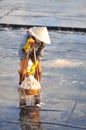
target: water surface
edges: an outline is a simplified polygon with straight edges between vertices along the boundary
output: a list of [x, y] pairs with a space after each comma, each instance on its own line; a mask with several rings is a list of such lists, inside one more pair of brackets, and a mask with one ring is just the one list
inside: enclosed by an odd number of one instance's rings
[[[42, 104], [40, 109], [32, 109], [32, 111], [27, 110], [23, 111], [19, 109], [19, 105], [18, 88], [18, 73], [19, 63], [18, 52], [18, 48], [23, 36], [24, 36], [26, 30], [22, 29], [18, 30], [13, 30], [5, 29], [1, 31], [0, 32], [0, 126], [1, 130], [25, 130], [24, 126], [29, 128], [30, 129], [34, 128], [30, 124], [31, 120], [33, 123], [34, 120], [42, 122], [41, 124], [35, 124], [37, 125], [37, 129], [50, 130], [57, 130], [55, 129], [62, 130], [62, 129], [69, 130], [79, 130], [79, 128], [85, 127], [86, 129], [86, 34], [65, 32], [51, 31], [49, 31], [50, 36], [51, 38], [51, 42], [52, 44], [46, 46], [44, 54], [44, 56], [42, 59], [42, 67], [43, 69], [41, 85], [42, 87], [41, 96], [40, 96]], [[28, 125], [21, 125], [23, 120], [24, 122], [26, 118]], [[62, 125], [64, 124], [69, 125], [69, 127]], [[32, 120], [31, 115], [34, 115]], [[26, 113], [28, 114], [23, 114]]]

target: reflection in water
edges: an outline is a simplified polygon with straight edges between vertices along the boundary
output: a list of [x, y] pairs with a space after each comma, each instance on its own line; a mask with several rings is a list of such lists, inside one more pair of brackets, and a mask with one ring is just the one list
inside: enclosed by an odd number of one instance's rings
[[34, 106], [29, 106], [25, 108], [23, 108], [21, 109], [19, 114], [20, 118], [19, 118], [21, 126], [20, 124], [21, 127], [21, 130], [42, 130], [40, 120], [40, 107]]
[[20, 101], [20, 109], [21, 107], [19, 115], [20, 118], [19, 118], [21, 126], [20, 124], [21, 128], [21, 130], [41, 130], [40, 115], [40, 107], [38, 107], [38, 104], [40, 104], [40, 94], [36, 95], [30, 95], [32, 96], [24, 95], [24, 94], [23, 92], [19, 93]]

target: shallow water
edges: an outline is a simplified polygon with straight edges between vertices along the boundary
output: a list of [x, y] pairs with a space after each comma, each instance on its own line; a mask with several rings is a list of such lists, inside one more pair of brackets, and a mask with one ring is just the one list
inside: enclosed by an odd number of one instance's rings
[[[51, 39], [52, 44], [48, 45], [45, 50], [44, 55], [42, 59], [42, 67], [43, 69], [41, 85], [42, 87], [41, 96], [40, 96], [42, 104], [41, 105], [41, 109], [35, 109], [33, 108], [30, 112], [28, 109], [23, 111], [19, 109], [19, 105], [18, 84], [18, 74], [19, 60], [17, 52], [18, 52], [18, 48], [23, 36], [24, 36], [26, 30], [22, 29], [18, 30], [14, 30], [4, 29], [0, 32], [0, 129], [3, 130], [25, 130], [25, 128], [33, 130], [31, 129], [36, 126], [30, 123], [34, 121], [41, 122], [43, 123], [38, 123], [36, 124], [37, 130], [39, 129], [48, 130], [56, 130], [56, 129], [60, 130], [64, 129], [65, 130], [78, 130], [83, 127], [85, 127], [86, 129], [86, 34], [65, 32], [51, 31], [49, 32]], [[26, 122], [24, 125], [24, 121]]]

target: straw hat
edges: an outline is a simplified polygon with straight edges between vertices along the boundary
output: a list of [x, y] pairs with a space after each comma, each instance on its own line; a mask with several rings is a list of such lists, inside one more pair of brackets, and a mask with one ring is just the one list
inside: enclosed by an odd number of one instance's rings
[[45, 27], [33, 27], [29, 29], [28, 28], [28, 32], [38, 40], [47, 44], [50, 44], [50, 39], [47, 28]]

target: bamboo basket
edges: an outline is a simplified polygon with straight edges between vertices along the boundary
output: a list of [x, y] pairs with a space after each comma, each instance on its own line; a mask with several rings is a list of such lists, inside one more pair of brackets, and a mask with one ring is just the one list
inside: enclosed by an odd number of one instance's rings
[[39, 89], [29, 89], [21, 88], [19, 90], [21, 94], [22, 92], [22, 94], [27, 96], [32, 95], [38, 95], [39, 94], [41, 90]]

